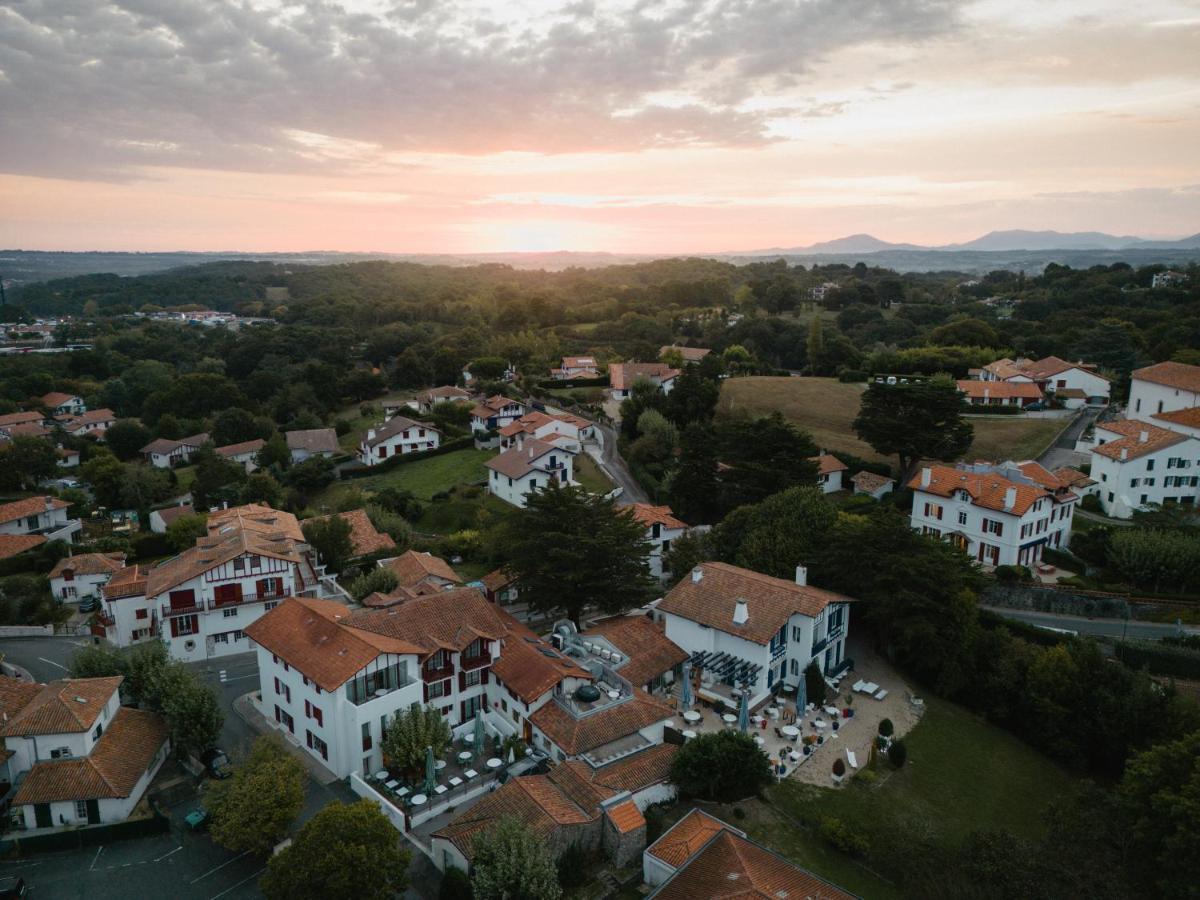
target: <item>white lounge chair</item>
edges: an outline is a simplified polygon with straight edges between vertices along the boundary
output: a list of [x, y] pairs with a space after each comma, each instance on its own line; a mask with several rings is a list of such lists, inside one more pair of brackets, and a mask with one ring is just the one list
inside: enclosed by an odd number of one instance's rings
[[855, 752], [851, 750], [847, 749], [846, 754], [847, 760], [849, 764], [853, 769], [857, 769], [858, 765]]
[[874, 698], [879, 701], [883, 700], [887, 697], [889, 693], [887, 689], [881, 689], [876, 693], [874, 694]]

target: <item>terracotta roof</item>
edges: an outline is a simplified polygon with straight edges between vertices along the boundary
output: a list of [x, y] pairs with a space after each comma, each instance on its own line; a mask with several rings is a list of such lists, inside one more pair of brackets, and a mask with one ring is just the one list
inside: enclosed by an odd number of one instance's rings
[[540, 730], [567, 755], [582, 754], [632, 734], [645, 727], [672, 718], [672, 709], [639, 689], [635, 688], [631, 699], [598, 709], [578, 719], [555, 700], [546, 703], [529, 717], [529, 721]]
[[873, 492], [881, 488], [890, 483], [894, 483], [894, 479], [886, 476], [864, 470], [857, 473], [851, 478], [851, 482], [859, 489], [866, 492]]
[[728, 828], [727, 824], [695, 807], [646, 849], [647, 853], [676, 869], [700, 850], [718, 833]]
[[157, 512], [163, 523], [167, 526], [176, 519], [182, 516], [195, 514], [195, 510], [191, 504], [183, 504], [175, 506], [168, 507], [152, 511]]
[[335, 691], [381, 653], [418, 654], [421, 649], [404, 640], [350, 627], [351, 611], [339, 602], [307, 598], [288, 598], [244, 629], [251, 639], [301, 672], [324, 690]]
[[39, 495], [0, 505], [0, 523], [7, 522], [43, 513], [51, 509], [56, 510], [71, 507], [71, 503], [44, 495]]
[[209, 433], [200, 433], [176, 440], [161, 438], [152, 441], [140, 449], [141, 454], [154, 454], [167, 455], [178, 448], [186, 446], [193, 448], [198, 448], [209, 441]]
[[593, 368], [597, 367], [597, 362], [595, 358], [591, 356], [585, 356], [571, 357], [562, 357], [561, 368], [585, 368], [589, 367]]
[[621, 508], [627, 511], [640, 523], [647, 529], [656, 524], [669, 529], [687, 529], [686, 524], [674, 516], [672, 509], [667, 505], [660, 506], [644, 503], [633, 503]]
[[85, 732], [90, 729], [123, 680], [123, 675], [97, 678], [64, 679], [41, 685], [38, 693], [19, 711], [0, 724], [0, 735], [7, 736], [48, 735]]
[[570, 450], [536, 438], [526, 438], [521, 447], [513, 447], [486, 461], [484, 466], [506, 476], [518, 480], [536, 469], [532, 463], [549, 453], [556, 452], [570, 453]]
[[609, 366], [610, 384], [612, 388], [621, 390], [630, 389], [639, 378], [656, 379], [660, 382], [670, 380], [678, 376], [680, 372], [663, 363], [631, 363], [615, 363]]
[[17, 715], [42, 692], [46, 686], [39, 683], [24, 681], [15, 677], [0, 675], [0, 715], [6, 721]]
[[1087, 487], [1098, 483], [1082, 472], [1076, 469], [1068, 467], [1062, 467], [1055, 470], [1053, 474], [1058, 478], [1060, 482], [1068, 487]]
[[1029, 478], [1041, 486], [1051, 491], [1062, 489], [1066, 486], [1055, 474], [1036, 461], [1029, 460], [1018, 464], [1018, 469]]
[[481, 581], [486, 589], [493, 592], [500, 590], [512, 584], [516, 581], [515, 575], [505, 567], [501, 567], [494, 570], [483, 577]]
[[99, 408], [101, 409], [90, 410], [78, 416], [67, 417], [67, 421], [72, 425], [79, 425], [97, 422], [115, 421], [116, 416], [113, 410], [106, 408]]
[[724, 828], [714, 834], [705, 845], [668, 880], [649, 896], [658, 900], [733, 900], [796, 898], [820, 898], [824, 900], [853, 900], [854, 896], [765, 848]]
[[410, 549], [399, 556], [381, 561], [382, 567], [389, 569], [397, 575], [400, 587], [413, 587], [430, 578], [442, 579], [453, 584], [462, 584], [462, 579], [445, 560], [426, 552], [420, 552]]
[[423, 394], [424, 398], [432, 400], [435, 399], [469, 399], [471, 395], [469, 392], [461, 388], [453, 386], [439, 386], [431, 389]]
[[607, 809], [607, 814], [617, 831], [622, 834], [626, 834], [646, 826], [646, 821], [638, 807], [632, 800], [628, 800]]
[[697, 362], [701, 360], [711, 353], [711, 349], [695, 347], [685, 347], [674, 345], [664, 345], [659, 352], [660, 357], [672, 351], [679, 353], [682, 359], [686, 362]]
[[410, 429], [416, 428], [440, 434], [440, 429], [431, 424], [412, 419], [404, 416], [395, 416], [386, 422], [374, 428], [374, 436], [363, 440], [363, 444], [368, 447], [374, 447]]
[[983, 370], [988, 372], [1003, 380], [1013, 377], [1020, 376], [1025, 374], [1019, 366], [1010, 358], [1002, 358], [984, 366]]
[[215, 453], [220, 456], [227, 458], [248, 453], [256, 453], [264, 448], [266, 442], [262, 439], [256, 439], [215, 448]]
[[149, 567], [139, 564], [123, 568], [116, 573], [103, 588], [103, 594], [106, 599], [116, 599], [133, 596], [140, 596], [145, 594], [149, 571]]
[[473, 417], [485, 419], [498, 413], [507, 406], [514, 405], [524, 411], [524, 404], [502, 395], [494, 395], [481, 401], [470, 411]]
[[531, 703], [553, 688], [567, 676], [590, 681], [594, 677], [572, 659], [560, 653], [549, 642], [538, 637], [529, 629], [501, 609], [501, 620], [508, 629], [499, 659], [492, 664], [492, 674], [524, 702]]
[[51, 430], [43, 425], [39, 422], [25, 422], [4, 427], [3, 431], [13, 438], [22, 436], [29, 437], [44, 437], [51, 434]]
[[1141, 380], [1191, 392], [1200, 393], [1200, 366], [1168, 361], [1160, 363], [1134, 371], [1131, 376], [1135, 380]]
[[124, 553], [85, 553], [64, 558], [58, 561], [47, 577], [52, 578], [58, 577], [69, 569], [76, 575], [112, 575], [123, 567], [126, 558]]
[[251, 503], [243, 505], [215, 511], [208, 514], [207, 528], [210, 535], [228, 533], [225, 529], [229, 524], [245, 530], [273, 537], [286, 537], [301, 543], [305, 541], [301, 525], [294, 514], [275, 509], [264, 503]]
[[[659, 604], [658, 609], [757, 643], [766, 645], [794, 613], [814, 617], [831, 603], [850, 602], [851, 598], [830, 591], [777, 578], [720, 562], [705, 562], [698, 567], [703, 573], [700, 581], [695, 581], [693, 572], [687, 573]], [[744, 624], [734, 625], [733, 616], [737, 600], [746, 600], [749, 616]]]
[[1095, 365], [1081, 362], [1070, 362], [1056, 356], [1048, 356], [1042, 359], [1027, 363], [1023, 368], [1024, 373], [1038, 380], [1044, 380], [1071, 369], [1077, 369], [1109, 382], [1109, 379], [1095, 371]]
[[669, 779], [671, 764], [679, 748], [676, 744], [658, 744], [599, 768], [594, 768], [582, 762], [569, 762], [563, 764], [585, 766], [588, 770], [588, 777], [597, 784], [616, 792], [629, 791], [635, 793], [653, 785], [663, 783]]
[[425, 597], [415, 598], [385, 609], [364, 609], [353, 611], [346, 623], [355, 629], [401, 640], [418, 649], [424, 657], [440, 649], [461, 651], [477, 639], [500, 640], [507, 636], [509, 616], [490, 603], [477, 588], [458, 588]]
[[[380, 551], [395, 548], [395, 541], [388, 535], [376, 530], [366, 511], [362, 509], [357, 509], [336, 514], [351, 526], [351, 532], [350, 536], [355, 556], [363, 556]], [[329, 520], [330, 516], [320, 516], [308, 521], [322, 521]]]
[[333, 428], [314, 429], [291, 431], [285, 433], [285, 440], [290, 450], [306, 450], [312, 453], [336, 452], [339, 448], [336, 432]]
[[168, 737], [167, 725], [159, 716], [148, 711], [122, 707], [88, 756], [80, 759], [39, 762], [27, 773], [12, 801], [14, 806], [77, 800], [123, 798], [129, 797], [140, 779], [149, 769]]
[[602, 636], [622, 652], [628, 660], [616, 670], [634, 685], [640, 687], [688, 659], [689, 653], [667, 638], [663, 624], [654, 622], [645, 616], [618, 616], [595, 622], [581, 635], [585, 638], [596, 635]]
[[26, 411], [0, 415], [0, 428], [26, 423], [41, 423], [45, 419], [42, 413], [34, 411]]
[[195, 546], [153, 568], [148, 575], [147, 596], [157, 596], [214, 568], [245, 554], [257, 555], [299, 563], [302, 557], [295, 541], [289, 536], [279, 533], [264, 533], [230, 523], [223, 525], [215, 524], [212, 517], [208, 523], [210, 534], [197, 540]]
[[1036, 384], [1029, 382], [1024, 382], [960, 380], [956, 382], [960, 392], [966, 394], [969, 399], [984, 399], [986, 394], [987, 399], [1008, 399], [1015, 398], [1037, 400], [1042, 398], [1042, 391]]
[[813, 459], [818, 463], [819, 470], [819, 474], [826, 475], [841, 471], [847, 470], [848, 466], [831, 454], [823, 453]]
[[504, 437], [510, 437], [520, 433], [534, 434], [537, 429], [563, 417], [552, 416], [540, 411], [533, 410], [499, 429], [499, 434]]
[[1197, 406], [1174, 411], [1156, 414], [1152, 417], [1160, 420], [1189, 428], [1200, 428], [1200, 406]]
[[41, 545], [47, 543], [47, 538], [41, 535], [6, 535], [0, 535], [0, 559], [6, 559]]
[[1084, 390], [1077, 388], [1058, 388], [1054, 393], [1056, 397], [1070, 399], [1087, 399], [1088, 395]]
[[1123, 420], [1116, 422], [1107, 422], [1097, 425], [1097, 429], [1114, 432], [1124, 436], [1094, 447], [1091, 452], [1119, 461], [1124, 461], [1138, 458], [1190, 439], [1189, 435], [1163, 428], [1137, 420]]
[[[996, 473], [976, 473], [947, 466], [936, 465], [931, 467], [931, 480], [929, 486], [921, 486], [922, 475], [919, 471], [908, 483], [908, 488], [943, 497], [951, 497], [955, 491], [964, 490], [969, 494], [974, 505], [1018, 516], [1022, 515], [1039, 499], [1050, 495], [1043, 488], [1012, 481]], [[1004, 506], [1008, 488], [1016, 488], [1015, 503], [1011, 509]]]
[[39, 402], [44, 406], [51, 408], [79, 399], [77, 396], [61, 392], [50, 392], [39, 398]]

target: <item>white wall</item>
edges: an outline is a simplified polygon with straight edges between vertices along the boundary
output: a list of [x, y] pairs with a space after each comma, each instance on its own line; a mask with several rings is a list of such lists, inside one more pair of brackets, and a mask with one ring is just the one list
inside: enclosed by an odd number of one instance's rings
[[[508, 503], [519, 508], [526, 508], [526, 495], [536, 488], [545, 488], [551, 477], [551, 473], [537, 468], [518, 479], [513, 479], [489, 468], [488, 487], [489, 492]], [[569, 483], [573, 482], [573, 454], [565, 450], [550, 453], [535, 461], [535, 465], [547, 465], [552, 455], [558, 461], [563, 463], [562, 467], [554, 471]]]
[[102, 596], [102, 588], [111, 579], [111, 572], [102, 574], [76, 575], [72, 580], [68, 580], [61, 576], [51, 579], [52, 595], [66, 603], [77, 604], [82, 598], [91, 596], [98, 597]]
[[1140, 418], [1145, 419], [1158, 413], [1175, 411], [1200, 405], [1200, 393], [1184, 390], [1134, 378], [1131, 383], [1129, 400], [1127, 406], [1127, 415], [1131, 418]]
[[[914, 494], [910, 521], [914, 530], [944, 536], [956, 531], [967, 535], [965, 550], [972, 559], [979, 559], [980, 544], [998, 548], [998, 559], [993, 563], [991, 554], [986, 554], [982, 561], [989, 565], [1033, 565], [1040, 559], [1041, 549], [1036, 543], [1055, 548], [1068, 548], [1074, 504], [1056, 504], [1049, 496], [1036, 501], [1023, 516], [976, 506], [968, 499], [960, 499], [960, 492], [949, 498], [943, 497], [917, 489]], [[1001, 524], [1001, 534], [983, 531], [984, 518]], [[942, 513], [940, 520], [932, 510], [926, 516], [925, 505], [940, 506]], [[1031, 525], [1030, 533], [1022, 536], [1022, 526]], [[1065, 515], [1056, 508], [1069, 510]], [[1022, 548], [1031, 548], [1023, 555]]]
[[[1105, 514], [1115, 518], [1129, 518], [1135, 510], [1149, 504], [1161, 504], [1168, 501], [1191, 505], [1200, 503], [1200, 440], [1193, 438], [1155, 452], [1124, 461], [1117, 460], [1097, 453], [1092, 454], [1091, 478], [1098, 482], [1096, 492]], [[1187, 479], [1188, 484], [1180, 484], [1177, 479]]]
[[1107, 400], [1110, 395], [1110, 385], [1108, 381], [1095, 374], [1079, 368], [1073, 368], [1051, 376], [1046, 386], [1046, 392], [1054, 392], [1060, 389], [1080, 389], [1090, 398], [1095, 397], [1101, 397]]

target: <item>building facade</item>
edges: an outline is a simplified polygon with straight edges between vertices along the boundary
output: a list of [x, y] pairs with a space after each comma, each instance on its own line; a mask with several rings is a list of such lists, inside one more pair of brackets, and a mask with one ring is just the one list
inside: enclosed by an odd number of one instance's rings
[[1095, 429], [1096, 443], [1091, 452], [1092, 465], [1090, 476], [1105, 514], [1115, 518], [1130, 518], [1135, 511], [1155, 505], [1175, 504], [1194, 507], [1200, 502], [1200, 439], [1185, 432], [1166, 429], [1138, 420], [1098, 423]]
[[364, 465], [374, 466], [392, 457], [435, 449], [440, 445], [441, 433], [439, 429], [427, 423], [421, 422], [402, 416], [395, 416], [380, 426], [368, 429], [359, 449], [359, 459]]

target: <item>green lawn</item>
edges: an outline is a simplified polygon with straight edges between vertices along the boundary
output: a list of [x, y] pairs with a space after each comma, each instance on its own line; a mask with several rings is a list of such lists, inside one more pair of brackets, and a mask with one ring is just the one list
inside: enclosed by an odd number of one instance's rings
[[173, 469], [177, 480], [177, 487], [180, 494], [185, 493], [189, 491], [196, 478], [196, 471], [195, 466], [186, 466]]
[[386, 487], [394, 487], [409, 491], [420, 500], [428, 502], [434, 494], [444, 492], [459, 486], [482, 483], [486, 477], [485, 461], [495, 455], [494, 451], [467, 448], [402, 464], [381, 474], [336, 482], [319, 500], [320, 504], [331, 505], [339, 494], [356, 489], [370, 494]]
[[578, 453], [574, 459], [573, 472], [574, 480], [584, 487], [588, 492], [604, 494], [612, 490], [613, 484], [589, 455], [585, 453]]
[[928, 698], [926, 715], [905, 739], [909, 750], [907, 766], [898, 772], [883, 762], [877, 769], [879, 780], [871, 786], [857, 781], [838, 791], [786, 780], [769, 791], [770, 804], [744, 803], [745, 820], [732, 818], [732, 809], [722, 807], [715, 812], [766, 845], [833, 882], [867, 898], [900, 897], [900, 890], [872, 871], [870, 854], [862, 864], [830, 847], [819, 836], [816, 829], [823, 817], [833, 816], [868, 838], [882, 825], [901, 823], [929, 829], [934, 841], [945, 846], [956, 846], [973, 830], [1002, 828], [1035, 842], [1043, 836], [1043, 811], [1046, 804], [1073, 788], [1073, 776], [1015, 738], [957, 706], [934, 698]]

